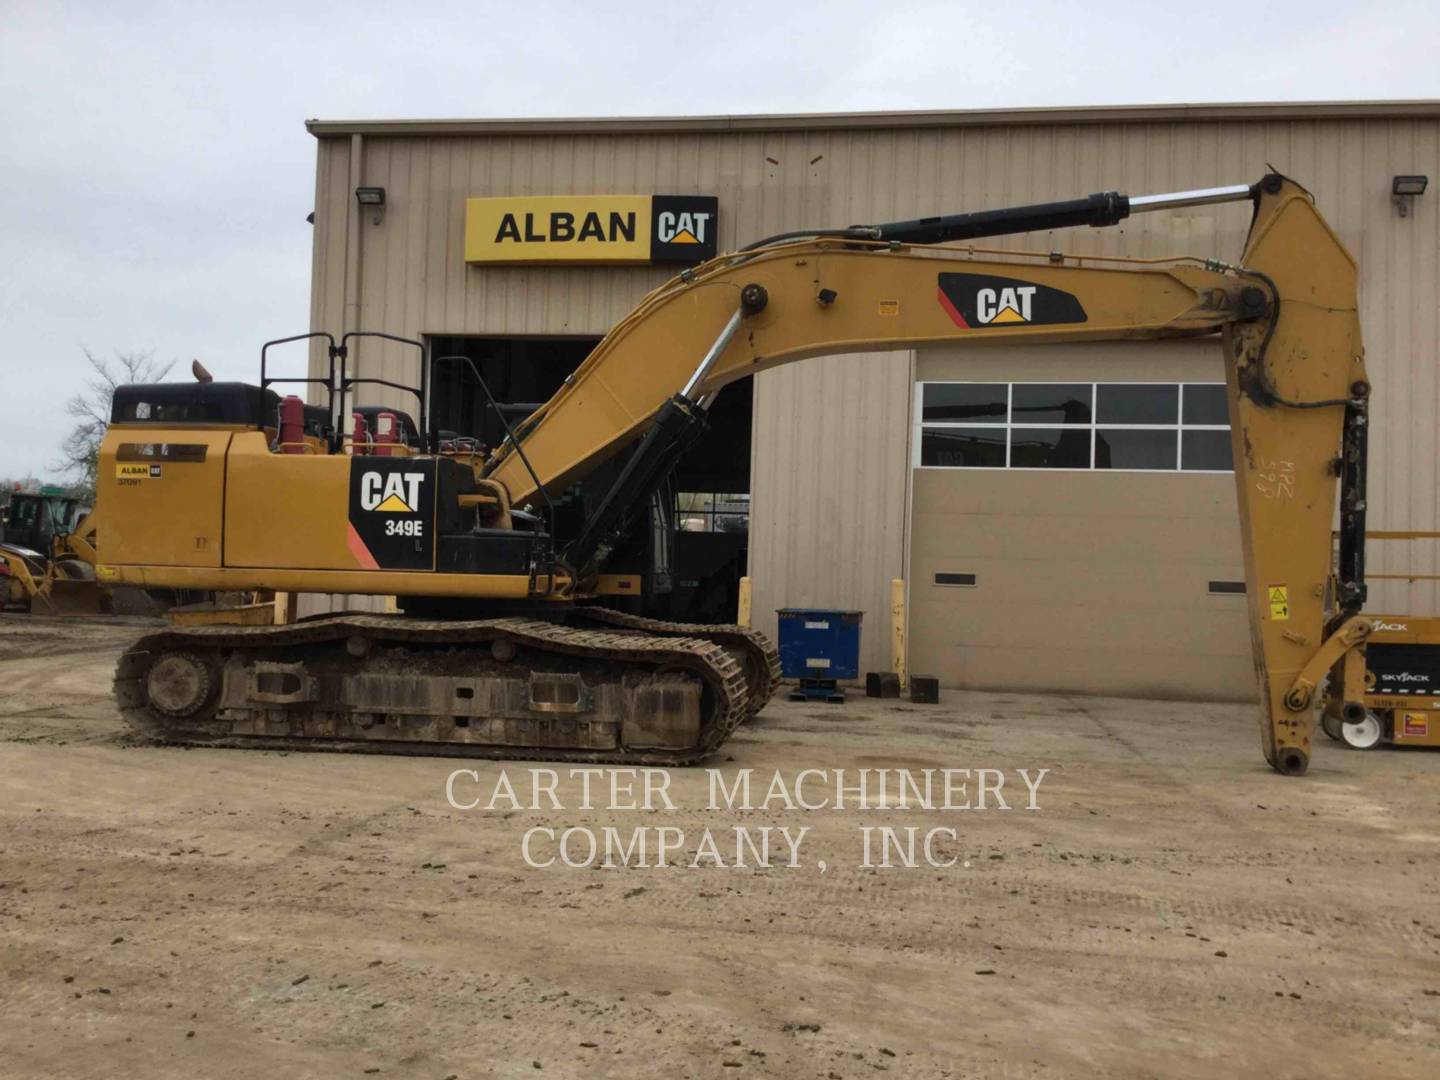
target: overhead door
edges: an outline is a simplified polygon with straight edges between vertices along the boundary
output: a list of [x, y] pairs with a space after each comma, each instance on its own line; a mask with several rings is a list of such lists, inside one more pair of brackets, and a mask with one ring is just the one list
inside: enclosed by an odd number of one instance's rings
[[937, 675], [946, 686], [1183, 698], [1248, 699], [1255, 695], [1243, 591], [1243, 569], [1218, 340], [1188, 342], [928, 351], [919, 355], [914, 399], [909, 567], [911, 672]]

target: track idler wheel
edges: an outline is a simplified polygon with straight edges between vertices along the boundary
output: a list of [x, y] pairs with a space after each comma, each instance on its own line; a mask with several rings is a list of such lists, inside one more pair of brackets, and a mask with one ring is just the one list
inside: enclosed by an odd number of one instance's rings
[[192, 653], [175, 651], [161, 654], [150, 666], [145, 683], [146, 695], [151, 706], [169, 717], [189, 717], [200, 711], [210, 700], [215, 685], [209, 667], [202, 658]]

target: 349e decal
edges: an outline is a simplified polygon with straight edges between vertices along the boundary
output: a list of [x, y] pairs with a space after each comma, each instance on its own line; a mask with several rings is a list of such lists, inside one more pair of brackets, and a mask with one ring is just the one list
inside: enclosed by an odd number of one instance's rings
[[1051, 287], [1017, 279], [989, 275], [958, 273], [940, 273], [937, 297], [940, 304], [957, 326], [964, 328], [1085, 323], [1088, 317], [1075, 295]]
[[352, 459], [350, 478], [348, 546], [361, 566], [367, 569], [431, 570], [434, 564], [435, 463], [402, 459], [365, 458]]

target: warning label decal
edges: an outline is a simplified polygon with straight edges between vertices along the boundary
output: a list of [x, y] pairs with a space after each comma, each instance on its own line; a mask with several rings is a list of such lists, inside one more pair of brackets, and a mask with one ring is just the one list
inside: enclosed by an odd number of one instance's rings
[[1288, 585], [1272, 585], [1267, 587], [1267, 592], [1271, 621], [1284, 621], [1289, 619]]

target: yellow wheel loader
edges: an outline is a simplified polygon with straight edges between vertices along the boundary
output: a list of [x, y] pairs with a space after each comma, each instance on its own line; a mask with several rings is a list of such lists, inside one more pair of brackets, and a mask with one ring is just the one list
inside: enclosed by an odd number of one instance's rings
[[[331, 614], [280, 626], [179, 626], [143, 637], [121, 658], [115, 687], [125, 717], [147, 736], [193, 744], [374, 750], [677, 765], [705, 759], [776, 688], [775, 649], [748, 629], [651, 622], [605, 606], [664, 578], [674, 503], [666, 488], [675, 462], [705, 428], [707, 409], [728, 383], [795, 360], [926, 346], [1182, 338], [1215, 333], [1222, 338], [1265, 759], [1282, 774], [1302, 774], [1309, 764], [1316, 692], [1328, 669], [1364, 638], [1364, 434], [1369, 396], [1357, 311], [1355, 265], [1300, 186], [1276, 174], [1252, 184], [1136, 198], [1110, 192], [1058, 203], [775, 236], [686, 271], [653, 292], [615, 326], [548, 403], [512, 427], [471, 364], [470, 373], [508, 431], [495, 450], [431, 430], [428, 396], [432, 368], [468, 359], [430, 355], [418, 341], [415, 385], [382, 384], [417, 401], [419, 423], [402, 409], [351, 409], [351, 392], [369, 382], [347, 371], [350, 344], [367, 333], [302, 335], [265, 344], [259, 385], [206, 383], [121, 387], [101, 452], [93, 554], [102, 584], [183, 589], [396, 596], [398, 614]], [[1147, 260], [990, 250], [973, 243], [986, 237], [1073, 226], [1110, 227], [1131, 214], [1245, 200], [1255, 208], [1247, 244], [1231, 263], [1183, 257]], [[269, 350], [297, 340], [324, 344], [329, 369], [308, 380], [314, 405], [272, 390]], [[553, 503], [574, 481], [609, 477], [581, 525], [560, 529]], [[1338, 501], [1342, 553], [1333, 579], [1329, 536]]]
[[11, 496], [0, 546], [0, 608], [23, 610], [38, 614], [92, 614], [109, 611], [109, 598], [96, 584], [93, 560], [85, 558], [85, 546], [72, 549], [68, 540], [85, 514], [76, 498], [44, 491], [39, 493], [17, 492]]

